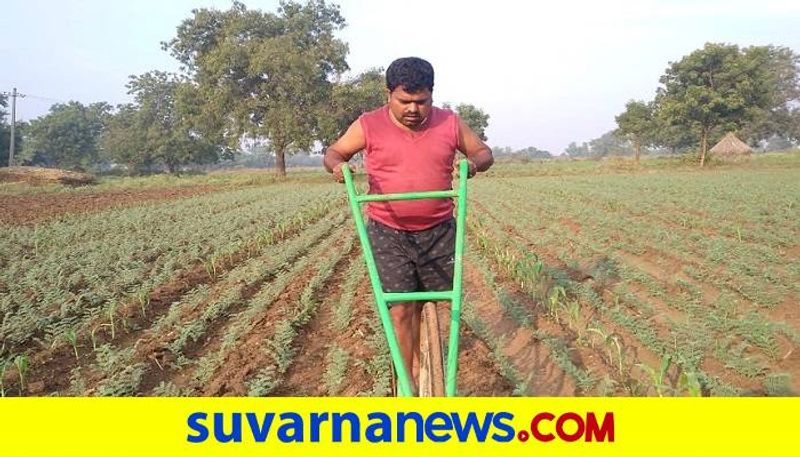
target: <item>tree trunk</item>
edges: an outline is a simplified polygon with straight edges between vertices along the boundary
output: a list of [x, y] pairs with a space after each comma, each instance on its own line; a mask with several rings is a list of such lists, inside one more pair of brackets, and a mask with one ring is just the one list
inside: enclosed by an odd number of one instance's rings
[[637, 140], [634, 140], [635, 154], [635, 160], [637, 164], [638, 164], [640, 160], [641, 146], [641, 142], [639, 139], [635, 139]]
[[708, 130], [703, 130], [701, 140], [701, 153], [700, 168], [704, 167], [705, 160], [707, 151], [708, 134]]
[[276, 172], [279, 176], [284, 177], [286, 176], [285, 152], [285, 148], [281, 146], [282, 147], [276, 147], [275, 153], [276, 159]]

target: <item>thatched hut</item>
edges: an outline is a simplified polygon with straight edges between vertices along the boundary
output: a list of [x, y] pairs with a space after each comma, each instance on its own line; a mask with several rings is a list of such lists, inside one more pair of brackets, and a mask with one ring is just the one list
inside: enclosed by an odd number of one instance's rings
[[739, 158], [744, 156], [748, 156], [753, 152], [751, 148], [737, 137], [733, 132], [729, 132], [712, 148], [710, 149], [710, 153], [715, 157], [722, 159], [728, 159]]

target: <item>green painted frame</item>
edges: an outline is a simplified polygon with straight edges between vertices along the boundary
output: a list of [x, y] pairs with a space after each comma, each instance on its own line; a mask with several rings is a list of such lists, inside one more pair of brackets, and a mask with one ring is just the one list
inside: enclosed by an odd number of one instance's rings
[[[462, 159], [459, 164], [459, 180], [457, 190], [383, 194], [357, 194], [351, 171], [347, 165], [342, 168], [350, 206], [356, 226], [376, 302], [376, 306], [388, 343], [391, 355], [397, 374], [399, 396], [412, 396], [412, 391], [408, 370], [404, 365], [389, 313], [387, 303], [406, 301], [451, 301], [450, 331], [445, 378], [445, 395], [449, 397], [456, 395], [456, 381], [458, 354], [458, 339], [460, 324], [462, 293], [462, 267], [465, 239], [468, 162]], [[456, 232], [453, 287], [451, 291], [392, 293], [384, 292], [378, 274], [360, 205], [367, 202], [383, 201], [410, 200], [457, 197], [456, 216]]]

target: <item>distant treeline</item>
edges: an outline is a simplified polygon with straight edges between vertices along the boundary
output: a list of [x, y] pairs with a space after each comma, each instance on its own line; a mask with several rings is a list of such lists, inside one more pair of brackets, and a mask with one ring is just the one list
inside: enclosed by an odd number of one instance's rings
[[[161, 45], [182, 65], [178, 75], [157, 70], [131, 76], [127, 88], [134, 102], [114, 107], [104, 102], [86, 105], [76, 101], [53, 105], [48, 114], [26, 123], [18, 123], [16, 165], [36, 165], [78, 170], [106, 171], [113, 170], [134, 174], [163, 171], [176, 172], [189, 167], [234, 164], [263, 164], [272, 166], [283, 175], [288, 157], [298, 153], [307, 153], [297, 159], [302, 163], [319, 163], [314, 155], [341, 135], [361, 113], [381, 106], [385, 101], [383, 70], [378, 67], [346, 79], [348, 45], [334, 35], [346, 25], [338, 6], [321, 0], [303, 2], [283, 1], [275, 12], [251, 10], [238, 0], [226, 11], [204, 8], [192, 10], [191, 15], [177, 26], [175, 37]], [[483, 138], [489, 116], [470, 104], [459, 104], [455, 108]], [[8, 118], [6, 97], [0, 97], [0, 165], [8, 164]], [[248, 143], [258, 145], [246, 153]]]
[[[134, 174], [163, 171], [176, 172], [191, 166], [266, 164], [285, 174], [288, 157], [302, 152], [301, 163], [318, 163], [317, 153], [343, 133], [360, 114], [385, 103], [383, 69], [375, 68], [345, 79], [347, 44], [334, 36], [346, 24], [337, 6], [320, 0], [310, 0], [305, 3], [283, 2], [275, 13], [249, 9], [236, 0], [229, 10], [196, 9], [178, 25], [175, 37], [161, 45], [181, 64], [181, 72], [176, 74], [155, 70], [131, 77], [126, 87], [134, 102], [116, 106], [103, 102], [86, 105], [75, 101], [53, 105], [48, 114], [17, 126], [15, 164], [47, 166], [78, 170], [114, 170]], [[800, 57], [791, 49], [771, 45], [746, 47], [711, 43], [668, 65], [652, 101], [630, 101], [616, 120], [618, 128], [588, 142], [570, 144], [559, 157], [603, 157], [609, 155], [640, 155], [649, 152], [677, 153], [695, 151], [702, 165], [710, 146], [730, 130], [751, 145], [781, 150], [800, 142]], [[483, 139], [490, 116], [471, 104], [457, 104], [454, 109]], [[0, 166], [8, 164], [8, 100], [0, 94]], [[495, 156], [522, 160], [545, 159], [555, 155], [533, 147], [516, 150], [497, 146]]]

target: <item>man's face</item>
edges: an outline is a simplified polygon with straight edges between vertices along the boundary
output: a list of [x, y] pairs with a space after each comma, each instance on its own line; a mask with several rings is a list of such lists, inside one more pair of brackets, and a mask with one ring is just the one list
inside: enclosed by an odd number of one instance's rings
[[399, 86], [389, 93], [389, 108], [392, 115], [401, 123], [405, 126], [411, 129], [415, 129], [421, 126], [430, 114], [432, 103], [432, 95], [430, 90], [424, 89], [414, 93], [408, 93], [403, 86]]

